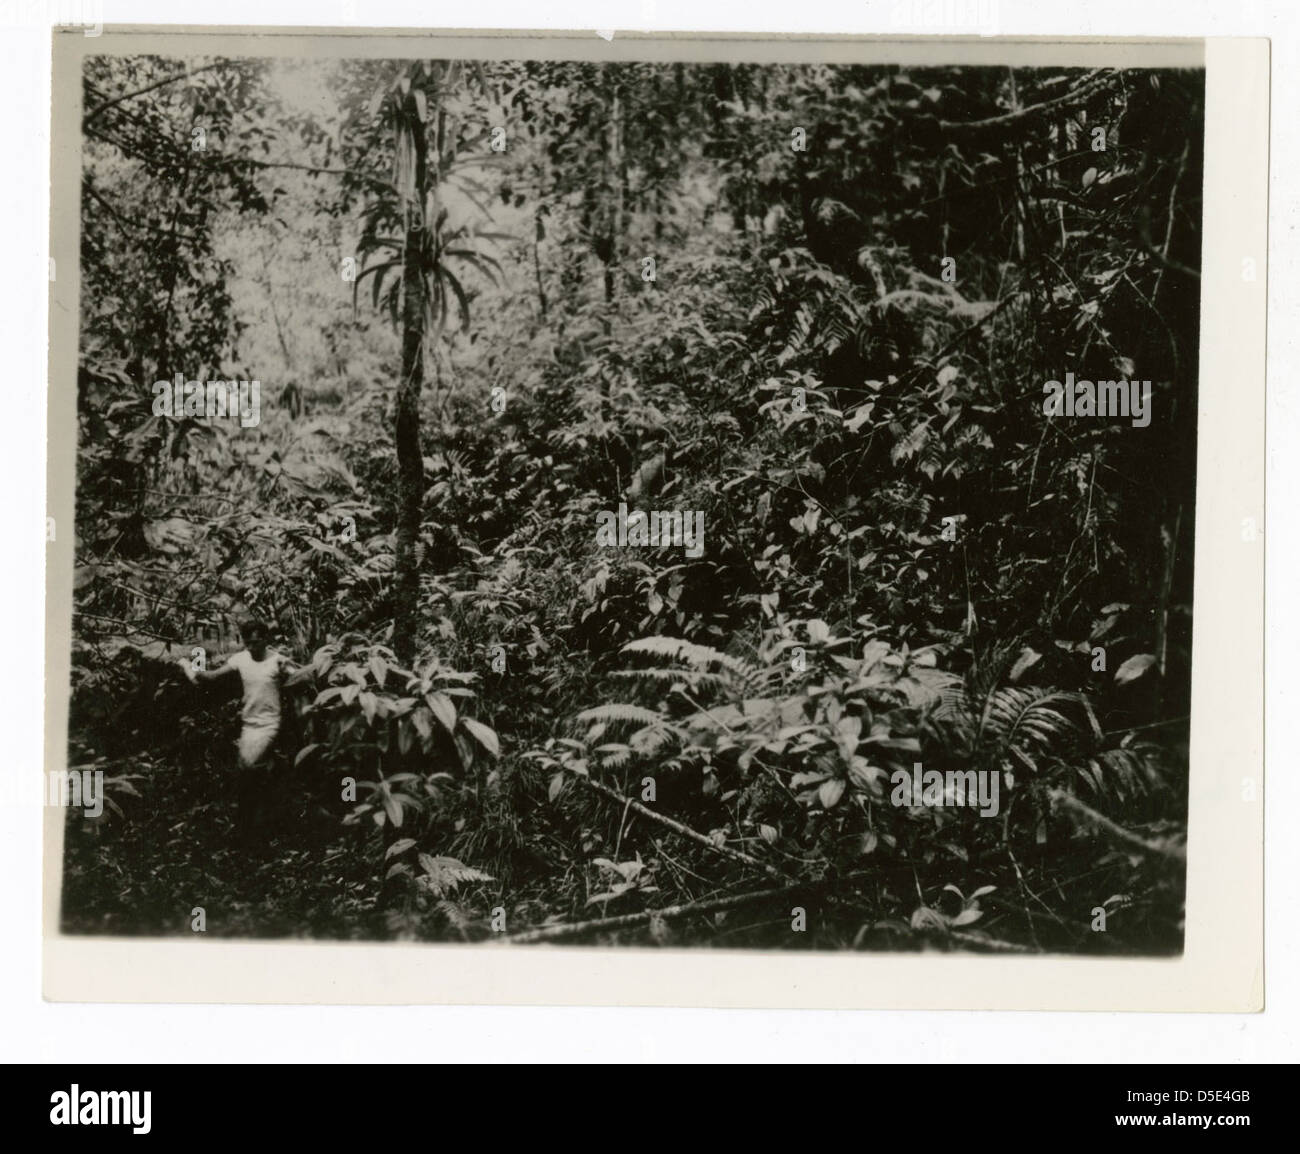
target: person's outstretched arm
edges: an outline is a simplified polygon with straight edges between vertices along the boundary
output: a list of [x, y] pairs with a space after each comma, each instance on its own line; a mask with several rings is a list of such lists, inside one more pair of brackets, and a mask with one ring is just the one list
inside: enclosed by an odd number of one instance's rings
[[214, 670], [193, 670], [190, 660], [182, 658], [179, 663], [186, 675], [192, 683], [204, 683], [213, 681], [228, 675], [238, 673], [237, 669], [229, 660], [219, 668]]

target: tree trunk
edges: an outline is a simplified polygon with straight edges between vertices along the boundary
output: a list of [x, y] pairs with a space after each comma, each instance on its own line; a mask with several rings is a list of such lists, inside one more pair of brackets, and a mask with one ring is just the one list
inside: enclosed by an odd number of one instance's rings
[[[398, 474], [395, 505], [396, 545], [393, 648], [400, 663], [413, 670], [418, 652], [419, 550], [424, 479], [420, 429], [420, 401], [424, 377], [424, 343], [427, 306], [425, 273], [430, 246], [427, 228], [428, 186], [426, 126], [412, 97], [402, 110], [398, 137], [409, 134], [414, 178], [405, 188], [406, 223], [403, 254], [402, 364], [394, 411], [394, 436]], [[403, 834], [390, 820], [383, 825], [378, 907], [396, 908], [405, 890], [402, 875], [388, 876], [388, 870], [398, 862], [389, 849]]]
[[417, 651], [419, 574], [418, 554], [423, 488], [423, 460], [420, 435], [420, 398], [424, 377], [423, 345], [426, 307], [422, 260], [426, 245], [424, 212], [427, 189], [426, 138], [423, 124], [413, 114], [408, 122], [415, 153], [415, 175], [414, 204], [409, 204], [404, 246], [402, 367], [395, 408], [394, 434], [398, 474], [396, 509], [396, 561], [393, 648], [400, 662], [413, 667]]

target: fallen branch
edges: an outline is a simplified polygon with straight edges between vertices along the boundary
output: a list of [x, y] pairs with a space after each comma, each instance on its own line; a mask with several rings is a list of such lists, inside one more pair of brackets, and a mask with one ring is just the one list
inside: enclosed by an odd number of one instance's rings
[[791, 876], [774, 866], [763, 862], [743, 852], [718, 843], [709, 837], [678, 821], [655, 811], [632, 799], [626, 798], [618, 791], [602, 783], [580, 774], [574, 774], [575, 778], [588, 788], [641, 814], [675, 832], [719, 854], [759, 869], [775, 880], [791, 881]]
[[[638, 913], [544, 927], [522, 932], [503, 940], [520, 943], [535, 942], [597, 930], [611, 930], [647, 924], [653, 917], [670, 918], [696, 912], [710, 912], [820, 886], [832, 878], [814, 882], [792, 882], [784, 887], [705, 902], [689, 903]], [[758, 868], [774, 879], [790, 881], [790, 875], [741, 851], [719, 844], [698, 831], [626, 797], [611, 787], [581, 774], [573, 775], [592, 790], [719, 854]], [[947, 936], [966, 945], [998, 952], [1036, 952], [1030, 947], [950, 930]], [[873, 875], [869, 871], [845, 876], [837, 880], [847, 882]], [[842, 907], [856, 908], [855, 903], [832, 895], [831, 900]]]
[[970, 946], [989, 950], [990, 952], [1015, 953], [1037, 953], [1041, 951], [1025, 945], [959, 931], [949, 930], [948, 937]]
[[667, 920], [695, 914], [704, 914], [737, 907], [756, 902], [784, 897], [819, 887], [834, 881], [847, 881], [860, 875], [848, 875], [842, 878], [824, 878], [818, 881], [799, 883], [777, 888], [703, 901], [691, 902], [631, 914], [537, 927], [497, 940], [517, 944], [523, 944], [560, 938], [595, 931], [603, 931], [629, 928], [647, 924], [656, 918]]
[[1168, 840], [1157, 842], [1149, 841], [1125, 829], [1104, 815], [1094, 810], [1072, 795], [1060, 789], [1052, 789], [1049, 795], [1054, 804], [1060, 804], [1101, 830], [1115, 840], [1146, 853], [1186, 862], [1186, 849]]
[[[946, 927], [940, 932], [936, 926], [931, 936], [935, 940], [949, 939], [993, 952], [1042, 953], [1039, 948], [994, 938], [979, 934], [961, 931]], [[873, 911], [850, 898], [846, 898], [836, 894], [830, 894], [827, 899], [833, 904], [842, 908], [871, 916], [875, 916]], [[846, 881], [867, 876], [865, 873], [857, 873], [842, 879]], [[919, 934], [923, 931], [913, 930], [913, 934]]]

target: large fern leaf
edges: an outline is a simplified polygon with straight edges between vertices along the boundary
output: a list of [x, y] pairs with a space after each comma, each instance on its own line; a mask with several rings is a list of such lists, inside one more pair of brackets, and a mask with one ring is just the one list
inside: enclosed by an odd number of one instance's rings
[[992, 747], [1002, 756], [1014, 756], [1023, 763], [1037, 767], [1041, 758], [1048, 755], [1060, 756], [1072, 751], [1086, 731], [1085, 727], [1062, 711], [1062, 706], [1071, 705], [1080, 707], [1082, 699], [1078, 693], [1048, 690], [1043, 688], [1006, 686], [988, 695], [980, 720], [977, 742]]

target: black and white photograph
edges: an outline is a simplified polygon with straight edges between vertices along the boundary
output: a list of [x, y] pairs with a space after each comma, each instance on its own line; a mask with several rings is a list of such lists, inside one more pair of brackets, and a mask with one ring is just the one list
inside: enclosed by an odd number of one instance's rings
[[[177, 33], [163, 51], [78, 48], [72, 215], [56, 217], [51, 279], [76, 274], [75, 381], [52, 379], [76, 425], [50, 431], [50, 457], [75, 452], [72, 521], [51, 514], [45, 533], [71, 554], [65, 769], [47, 767], [48, 806], [60, 808], [56, 934], [65, 938], [453, 945], [467, 968], [492, 947], [606, 951], [679, 952], [1179, 959], [1186, 948], [1193, 659], [1200, 518], [1202, 260], [1206, 237], [1206, 70], [1198, 55], [1098, 49], [1089, 67], [1023, 48], [1010, 63], [954, 63], [939, 49], [906, 62], [566, 58], [565, 54], [220, 51]], [[1245, 549], [1263, 533], [1262, 508], [1231, 522]], [[1263, 274], [1263, 253], [1241, 257], [1241, 280]]]

